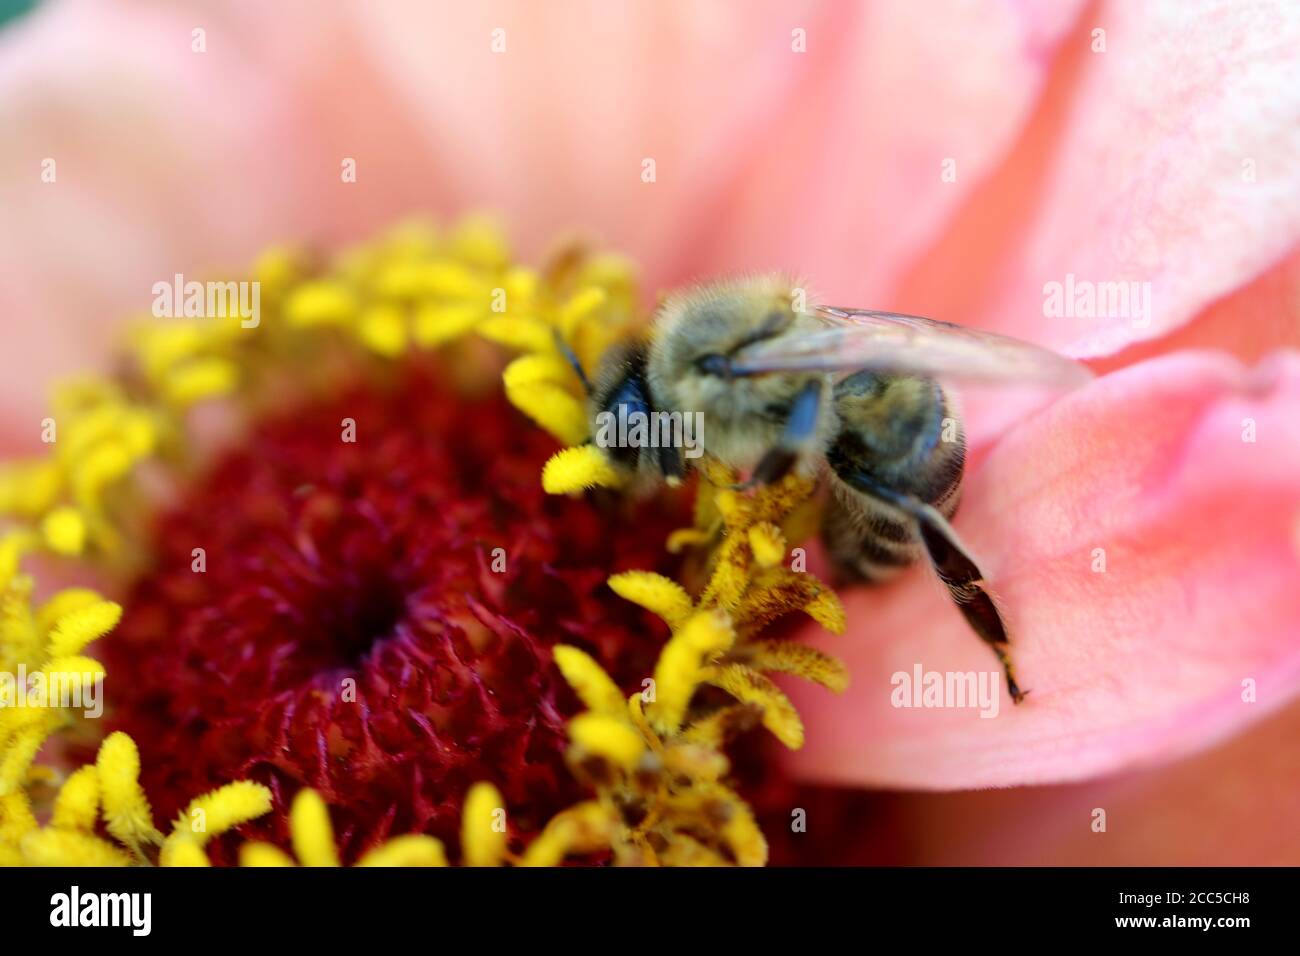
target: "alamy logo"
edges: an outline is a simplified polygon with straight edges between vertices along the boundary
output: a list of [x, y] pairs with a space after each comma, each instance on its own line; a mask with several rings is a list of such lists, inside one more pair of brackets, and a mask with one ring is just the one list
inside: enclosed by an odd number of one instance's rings
[[997, 717], [1001, 696], [1001, 675], [996, 672], [925, 671], [918, 662], [911, 673], [903, 671], [895, 672], [891, 677], [891, 705], [896, 708], [947, 709], [978, 709], [982, 718]]
[[157, 318], [215, 318], [238, 317], [242, 328], [256, 328], [260, 323], [260, 281], [209, 281], [205, 283], [185, 280], [183, 274], [176, 273], [172, 283], [161, 281], [151, 286], [154, 297], [152, 313]]
[[24, 664], [20, 664], [16, 674], [0, 670], [0, 710], [10, 708], [17, 709], [72, 708], [81, 709], [85, 718], [96, 719], [103, 714], [103, 672], [47, 672], [41, 669], [29, 675]]
[[636, 410], [629, 411], [627, 405], [619, 404], [616, 411], [602, 411], [596, 415], [595, 444], [601, 448], [618, 447], [649, 448], [671, 447], [684, 449], [685, 458], [694, 459], [703, 455], [703, 412], [647, 412]]
[[81, 893], [77, 885], [73, 885], [69, 893], [57, 893], [51, 897], [50, 925], [56, 927], [130, 927], [134, 936], [148, 936], [151, 931], [151, 893]]
[[1043, 315], [1050, 318], [1129, 318], [1137, 327], [1145, 327], [1151, 321], [1151, 283], [1138, 281], [1108, 281], [1096, 282], [1084, 279], [1077, 279], [1073, 273], [1067, 273], [1064, 283], [1052, 280], [1043, 285]]

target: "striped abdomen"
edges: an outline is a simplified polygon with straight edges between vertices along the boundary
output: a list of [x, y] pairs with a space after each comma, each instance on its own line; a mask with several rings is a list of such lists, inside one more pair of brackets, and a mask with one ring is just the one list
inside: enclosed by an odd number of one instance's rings
[[964, 434], [950, 397], [936, 381], [924, 378], [860, 372], [839, 382], [833, 392], [839, 430], [826, 455], [832, 470], [832, 500], [822, 529], [829, 553], [843, 571], [870, 580], [881, 580], [922, 557], [924, 550], [917, 522], [903, 511], [860, 489], [873, 484], [931, 505], [947, 519], [958, 505], [965, 451]]

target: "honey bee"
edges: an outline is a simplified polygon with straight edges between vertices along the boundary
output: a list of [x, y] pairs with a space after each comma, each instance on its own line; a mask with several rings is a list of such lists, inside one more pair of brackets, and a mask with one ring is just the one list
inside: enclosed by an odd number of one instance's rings
[[[831, 492], [821, 534], [841, 574], [878, 582], [925, 556], [971, 628], [992, 648], [1002, 665], [1013, 701], [1024, 699], [1009, 658], [1009, 632], [978, 565], [950, 524], [959, 502], [965, 458], [965, 434], [955, 400], [941, 379], [1033, 383], [1065, 388], [1080, 384], [1092, 376], [1081, 364], [1032, 344], [922, 317], [877, 311], [808, 305], [798, 284], [776, 275], [712, 283], [666, 298], [644, 337], [609, 351], [588, 390], [593, 432], [611, 416], [674, 414], [699, 417], [701, 451], [750, 476], [740, 488], [775, 482], [792, 471], [827, 474]], [[599, 442], [615, 465], [635, 475], [678, 482], [686, 470], [680, 443], [645, 441]]]

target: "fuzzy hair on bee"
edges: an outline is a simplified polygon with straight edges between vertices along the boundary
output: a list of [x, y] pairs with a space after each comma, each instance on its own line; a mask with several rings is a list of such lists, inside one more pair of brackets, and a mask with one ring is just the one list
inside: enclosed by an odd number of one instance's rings
[[[820, 326], [813, 316], [796, 308], [804, 299], [803, 287], [783, 276], [773, 275], [739, 279], [701, 286], [669, 296], [660, 306], [651, 329], [647, 376], [651, 393], [662, 407], [695, 410], [702, 415], [707, 428], [706, 452], [733, 468], [748, 472], [772, 449], [781, 446], [782, 436], [799, 396], [817, 387], [814, 434], [805, 437], [809, 446], [821, 446], [830, 440], [834, 426], [829, 375], [821, 370], [745, 377], [731, 376], [727, 370], [730, 359], [751, 344], [776, 338], [811, 333]], [[817, 466], [816, 455], [806, 455], [797, 463], [809, 471]]]
[[[588, 390], [593, 435], [598, 420], [609, 415], [698, 416], [701, 451], [750, 476], [741, 487], [775, 482], [792, 471], [825, 474], [832, 491], [822, 530], [827, 550], [844, 575], [877, 582], [924, 557], [943, 582], [955, 606], [1001, 661], [1011, 696], [1018, 704], [1025, 694], [1017, 685], [1008, 651], [1009, 631], [978, 565], [950, 523], [960, 499], [966, 447], [960, 413], [944, 379], [1034, 383], [1064, 388], [1085, 382], [1092, 374], [1079, 363], [1028, 343], [918, 316], [810, 304], [801, 284], [781, 275], [761, 275], [705, 284], [666, 297], [645, 336], [610, 350]], [[603, 445], [612, 464], [641, 480], [681, 480], [685, 469], [682, 451], [671, 442]]]

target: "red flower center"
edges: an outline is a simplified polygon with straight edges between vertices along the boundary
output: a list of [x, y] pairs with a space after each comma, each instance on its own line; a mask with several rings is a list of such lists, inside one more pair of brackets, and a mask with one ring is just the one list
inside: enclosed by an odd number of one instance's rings
[[[539, 470], [555, 445], [494, 394], [471, 401], [444, 385], [429, 367], [409, 366], [382, 390], [369, 385], [261, 422], [238, 450], [225, 455], [187, 491], [180, 506], [159, 518], [153, 536], [154, 569], [132, 586], [122, 624], [106, 649], [113, 728], [130, 732], [141, 749], [144, 785], [159, 815], [171, 820], [194, 795], [238, 778], [267, 783], [276, 795], [276, 813], [246, 828], [245, 833], [288, 845], [285, 809], [300, 786], [315, 787], [329, 803], [343, 856], [349, 860], [391, 834], [425, 831], [455, 846], [463, 794], [476, 781], [489, 780], [502, 789], [513, 831], [533, 832], [553, 813], [581, 797], [563, 765], [564, 720], [579, 707], [550, 661], [549, 646], [562, 640], [590, 651], [626, 686], [639, 687], [666, 635], [655, 618], [616, 597], [603, 583], [611, 572], [632, 568], [674, 570], [662, 547], [666, 531], [689, 520], [660, 503], [604, 514], [590, 502], [544, 495]], [[347, 441], [345, 418], [355, 422], [355, 441]]]

